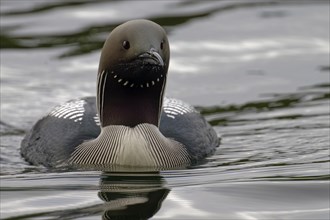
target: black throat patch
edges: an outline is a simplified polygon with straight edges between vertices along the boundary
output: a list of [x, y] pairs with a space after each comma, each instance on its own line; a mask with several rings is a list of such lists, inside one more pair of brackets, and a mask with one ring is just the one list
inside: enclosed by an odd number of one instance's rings
[[166, 74], [163, 72], [161, 67], [153, 65], [145, 65], [139, 70], [128, 65], [127, 67], [117, 68], [111, 71], [104, 71], [98, 74], [98, 107], [101, 123], [102, 126], [115, 125], [123, 125], [132, 127], [142, 123], [149, 123], [158, 126], [163, 97], [164, 88], [166, 83]]

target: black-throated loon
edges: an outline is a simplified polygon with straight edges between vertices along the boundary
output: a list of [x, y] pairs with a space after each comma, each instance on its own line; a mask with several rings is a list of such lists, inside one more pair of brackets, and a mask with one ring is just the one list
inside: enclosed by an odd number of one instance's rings
[[38, 121], [22, 141], [21, 148], [21, 153], [26, 160], [34, 164], [40, 164], [50, 167], [56, 167], [63, 164], [84, 165], [115, 165], [136, 167], [159, 167], [164, 169], [185, 166], [196, 162], [212, 154], [219, 145], [219, 139], [215, 131], [205, 119], [191, 106], [179, 100], [164, 97], [164, 92], [169, 64], [170, 50], [169, 43], [164, 29], [154, 22], [142, 19], [129, 21], [117, 27], [111, 32], [104, 45], [101, 54], [97, 78], [97, 97], [87, 97], [70, 101], [53, 109], [48, 115]]

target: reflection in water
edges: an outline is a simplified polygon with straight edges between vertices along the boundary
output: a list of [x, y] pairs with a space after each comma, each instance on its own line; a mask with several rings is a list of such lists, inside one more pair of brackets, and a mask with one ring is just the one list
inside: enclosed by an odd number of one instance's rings
[[[161, 207], [162, 203], [170, 191], [164, 178], [158, 172], [132, 173], [106, 173], [84, 172], [66, 172], [64, 173], [55, 173], [22, 175], [14, 177], [10, 176], [1, 179], [1, 203], [0, 207], [1, 219], [47, 219], [79, 219], [84, 216], [90, 219], [92, 215], [99, 220], [101, 215], [104, 219], [148, 219], [157, 213]], [[17, 188], [18, 184], [22, 187]]]
[[100, 190], [98, 193], [99, 198], [105, 202], [104, 208], [103, 219], [147, 219], [153, 216], [160, 208], [163, 201], [166, 197], [170, 190], [164, 187], [165, 180], [158, 173], [136, 174], [105, 173], [101, 178], [100, 183]]

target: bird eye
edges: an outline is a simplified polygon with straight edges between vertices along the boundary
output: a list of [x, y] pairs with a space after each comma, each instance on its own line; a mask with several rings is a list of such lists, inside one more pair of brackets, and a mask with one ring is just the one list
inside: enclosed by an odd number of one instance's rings
[[163, 41], [165, 40], [161, 41], [160, 48], [163, 49], [164, 47], [165, 41]]
[[122, 45], [124, 49], [128, 50], [130, 48], [130, 44], [129, 41], [125, 41], [127, 40], [123, 41]]

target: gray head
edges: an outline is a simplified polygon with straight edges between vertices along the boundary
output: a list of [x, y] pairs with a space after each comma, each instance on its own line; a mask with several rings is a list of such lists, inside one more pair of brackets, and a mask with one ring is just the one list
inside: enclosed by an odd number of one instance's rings
[[110, 125], [123, 125], [133, 127], [142, 123], [149, 123], [158, 126], [164, 91], [169, 63], [169, 56], [170, 52], [168, 40], [165, 32], [163, 28], [154, 22], [146, 20], [132, 20], [116, 27], [110, 34], [103, 47], [99, 65], [97, 87], [97, 105], [102, 127]]

